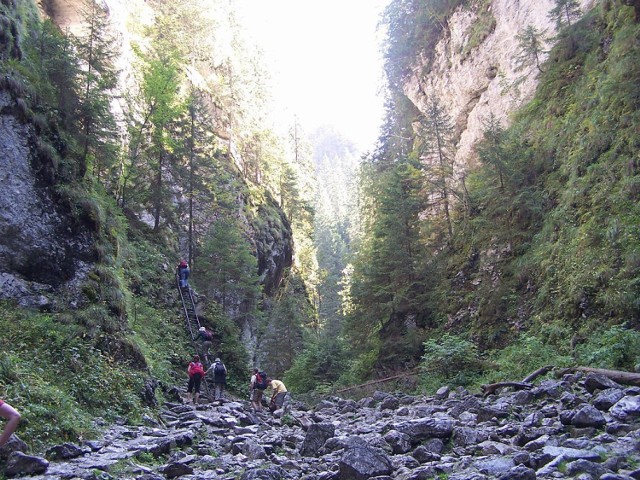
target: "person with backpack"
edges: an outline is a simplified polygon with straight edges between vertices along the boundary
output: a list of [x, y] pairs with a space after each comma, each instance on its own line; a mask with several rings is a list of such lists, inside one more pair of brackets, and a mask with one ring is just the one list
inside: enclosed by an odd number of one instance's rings
[[250, 383], [250, 394], [251, 402], [252, 406], [256, 412], [262, 412], [262, 404], [263, 392], [268, 386], [266, 373], [254, 368]]
[[187, 403], [191, 403], [193, 399], [194, 404], [198, 404], [199, 399], [201, 382], [206, 373], [200, 359], [200, 355], [195, 355], [192, 362], [190, 362], [187, 371], [189, 378], [187, 393]]
[[213, 366], [207, 371], [213, 370], [214, 376], [214, 399], [221, 402], [224, 398], [224, 393], [226, 386], [227, 375], [227, 371], [226, 367], [220, 358], [215, 358]]
[[279, 409], [283, 409], [283, 415], [289, 413], [290, 409], [291, 396], [283, 382], [275, 379], [267, 379], [268, 386], [272, 388], [272, 395], [270, 401], [269, 409], [273, 412]]
[[7, 403], [0, 399], [0, 416], [8, 421], [0, 435], [0, 447], [4, 446], [9, 440], [11, 436], [15, 431], [20, 421], [21, 417], [20, 413]]
[[195, 341], [201, 341], [201, 346], [200, 351], [203, 358], [208, 363], [208, 359], [209, 351], [212, 345], [213, 334], [202, 325], [199, 329], [198, 334]]

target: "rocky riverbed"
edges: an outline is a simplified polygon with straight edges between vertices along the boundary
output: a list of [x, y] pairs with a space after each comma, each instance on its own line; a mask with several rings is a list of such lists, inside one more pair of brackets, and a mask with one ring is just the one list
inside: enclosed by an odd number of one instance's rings
[[407, 480], [432, 479], [465, 480], [501, 479], [518, 480], [540, 479], [621, 480], [640, 479], [640, 388], [621, 386], [602, 376], [574, 374], [555, 380], [543, 380], [530, 389], [515, 391], [506, 388], [486, 397], [459, 389], [441, 388], [435, 396], [415, 396], [377, 392], [359, 401], [330, 397], [311, 408], [294, 401], [291, 415], [252, 412], [245, 402], [232, 401], [194, 406], [177, 402], [164, 404], [157, 419], [140, 426], [117, 425], [107, 428], [103, 440], [53, 446], [41, 457], [22, 452], [24, 445], [16, 439], [4, 451], [7, 477], [35, 480], [68, 479], [118, 479], [159, 480], [169, 478], [189, 480], [220, 479], [297, 479], [320, 480], [398, 479]]

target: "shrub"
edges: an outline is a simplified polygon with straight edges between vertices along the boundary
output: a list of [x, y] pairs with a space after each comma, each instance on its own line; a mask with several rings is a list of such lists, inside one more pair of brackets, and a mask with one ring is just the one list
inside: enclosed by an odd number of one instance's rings
[[424, 343], [424, 353], [422, 360], [421, 367], [428, 371], [441, 375], [446, 378], [451, 378], [456, 375], [461, 371], [470, 370], [477, 370], [481, 363], [479, 358], [477, 346], [472, 342], [464, 339], [459, 336], [446, 333], [440, 339], [430, 339]]
[[547, 365], [562, 366], [568, 366], [571, 362], [571, 358], [563, 354], [559, 348], [555, 345], [543, 342], [541, 338], [531, 333], [523, 333], [515, 342], [504, 349], [493, 353], [492, 358], [496, 365], [490, 376], [491, 380], [499, 381], [503, 381], [507, 380], [512, 381], [521, 380], [536, 370]]
[[474, 343], [459, 336], [446, 333], [438, 339], [430, 339], [424, 343], [424, 354], [421, 361], [420, 368], [425, 374], [422, 379], [420, 387], [428, 391], [434, 390], [445, 384], [465, 386], [475, 383], [482, 368], [483, 363], [478, 352], [478, 348]]
[[640, 370], [640, 332], [626, 328], [625, 326], [617, 325], [609, 328], [603, 331], [592, 334], [587, 342], [578, 348], [578, 358], [584, 364], [599, 368], [607, 368], [634, 371]]

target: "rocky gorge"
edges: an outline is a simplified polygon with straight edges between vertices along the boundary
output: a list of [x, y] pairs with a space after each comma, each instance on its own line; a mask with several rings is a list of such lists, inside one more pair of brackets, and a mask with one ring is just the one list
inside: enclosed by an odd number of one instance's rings
[[621, 480], [640, 479], [640, 387], [624, 387], [599, 374], [573, 373], [540, 381], [525, 390], [502, 389], [488, 396], [443, 386], [433, 397], [377, 392], [358, 400], [329, 397], [310, 407], [294, 400], [291, 415], [250, 411], [248, 402], [231, 399], [221, 404], [208, 402], [194, 407], [178, 400], [165, 402], [156, 420], [149, 418], [144, 426], [118, 425], [107, 428], [101, 440], [53, 446], [42, 458], [25, 453], [26, 446], [16, 438], [0, 453], [7, 459], [6, 476], [34, 480], [57, 479], [115, 479], [158, 480], [167, 478], [196, 479], [306, 479], [310, 480], [393, 479], [413, 480], [422, 479], [476, 480], [491, 479], [540, 479]]

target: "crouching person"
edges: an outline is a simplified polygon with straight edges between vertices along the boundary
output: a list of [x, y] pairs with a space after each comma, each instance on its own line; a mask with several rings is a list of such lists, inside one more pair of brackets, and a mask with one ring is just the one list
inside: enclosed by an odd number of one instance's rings
[[268, 379], [268, 384], [272, 390], [272, 394], [269, 407], [270, 411], [274, 412], [279, 409], [282, 409], [282, 414], [283, 416], [290, 413], [291, 405], [291, 396], [283, 382], [275, 379]]

